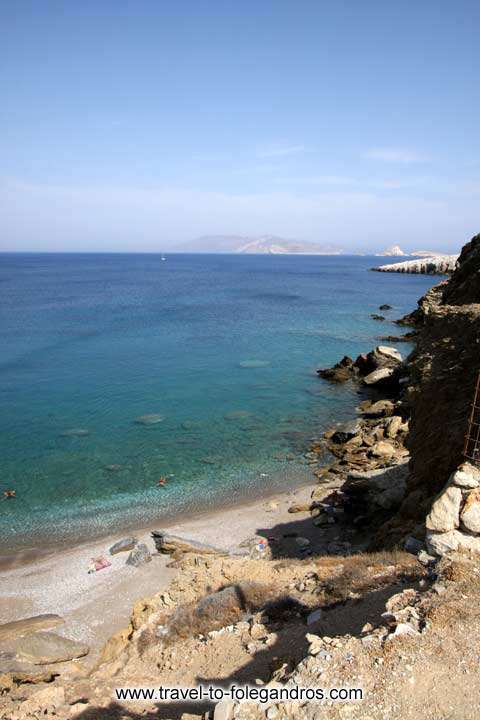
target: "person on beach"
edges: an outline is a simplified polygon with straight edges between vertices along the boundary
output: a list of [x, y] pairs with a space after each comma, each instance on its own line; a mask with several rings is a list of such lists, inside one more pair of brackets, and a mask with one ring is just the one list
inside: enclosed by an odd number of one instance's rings
[[164, 487], [165, 486], [167, 482], [167, 478], [163, 476], [159, 478], [157, 482], [157, 486], [162, 487]]

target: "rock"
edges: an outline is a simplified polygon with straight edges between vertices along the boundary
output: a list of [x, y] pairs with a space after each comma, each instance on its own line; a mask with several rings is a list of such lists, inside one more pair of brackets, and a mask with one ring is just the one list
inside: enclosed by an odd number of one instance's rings
[[424, 551], [425, 545], [423, 542], [412, 536], [408, 536], [404, 543], [404, 549], [408, 552], [412, 554], [417, 555], [420, 551]]
[[354, 362], [352, 358], [348, 356], [344, 356], [341, 361], [330, 368], [321, 369], [317, 370], [317, 374], [323, 379], [327, 379], [333, 382], [344, 382], [350, 379], [354, 374]]
[[420, 563], [426, 566], [430, 565], [436, 561], [435, 557], [429, 554], [424, 550], [421, 550], [418, 554], [418, 559]]
[[363, 408], [363, 402], [360, 406], [361, 411], [364, 416], [369, 417], [381, 417], [388, 416], [392, 415], [394, 407], [394, 403], [389, 400], [380, 400], [372, 404], [370, 401]]
[[225, 414], [224, 417], [226, 420], [230, 420], [232, 421], [245, 419], [250, 417], [251, 413], [249, 411], [245, 410], [234, 410], [236, 411], [231, 411]]
[[385, 423], [385, 433], [388, 438], [395, 439], [398, 434], [402, 428], [403, 424], [403, 420], [401, 416], [395, 415], [388, 418]]
[[311, 612], [307, 617], [307, 625], [311, 625], [316, 623], [322, 619], [323, 613], [322, 609], [319, 608]]
[[391, 379], [391, 378], [394, 373], [394, 368], [382, 368], [372, 372], [363, 378], [363, 382], [367, 385], [370, 386], [382, 383]]
[[451, 530], [451, 531], [443, 533], [427, 532], [427, 536], [426, 536], [428, 552], [438, 556], [443, 556], [453, 551], [457, 550], [459, 543], [459, 536], [462, 534], [455, 530]]
[[140, 543], [131, 551], [126, 561], [126, 564], [135, 567], [139, 567], [151, 562], [152, 558], [151, 554], [148, 548], [144, 543]]
[[105, 466], [105, 470], [109, 472], [120, 472], [123, 468], [123, 466], [119, 464], [112, 464]]
[[467, 530], [473, 533], [480, 533], [480, 490], [478, 489], [470, 491], [467, 497], [463, 508], [460, 515], [460, 518], [463, 525]]
[[373, 320], [380, 321], [384, 321], [385, 319], [385, 317], [381, 315], [375, 313], [371, 313], [370, 316]]
[[50, 632], [41, 632], [32, 634], [18, 640], [15, 645], [15, 649], [18, 655], [23, 659], [36, 665], [40, 665], [58, 663], [64, 662], [87, 655], [89, 651], [88, 645], [78, 642]]
[[462, 500], [462, 492], [459, 487], [451, 486], [445, 489], [436, 499], [426, 520], [426, 526], [428, 530], [433, 530], [439, 532], [447, 532], [456, 528], [459, 526], [459, 521], [460, 507]]
[[250, 633], [252, 639], [256, 640], [260, 640], [266, 638], [268, 634], [268, 632], [264, 625], [259, 623], [256, 623], [251, 626]]
[[337, 427], [333, 433], [330, 438], [331, 442], [338, 444], [342, 444], [354, 438], [361, 432], [362, 427], [358, 420], [348, 422], [344, 423]]
[[304, 537], [295, 537], [295, 542], [301, 549], [306, 548], [310, 545], [310, 540]]
[[301, 504], [295, 504], [291, 505], [288, 509], [288, 513], [294, 514], [297, 513], [305, 512], [309, 512], [311, 508], [311, 503], [303, 503]]
[[65, 692], [63, 686], [52, 685], [34, 693], [26, 700], [20, 704], [20, 710], [24, 718], [32, 715], [36, 717], [40, 714], [44, 715], [52, 713], [53, 715], [65, 702]]
[[60, 435], [63, 437], [84, 437], [89, 435], [90, 431], [86, 429], [82, 428], [74, 428], [62, 432]]
[[450, 476], [449, 483], [462, 488], [477, 488], [480, 484], [480, 471], [469, 463], [464, 463]]
[[154, 413], [149, 413], [151, 414], [146, 414], [135, 418], [134, 422], [137, 424], [145, 425], [147, 426], [157, 424], [162, 422], [166, 418], [162, 415]]
[[377, 346], [374, 351], [376, 355], [381, 357], [384, 361], [386, 359], [387, 361], [397, 363], [402, 363], [402, 356], [400, 352], [395, 348], [388, 346]]
[[9, 685], [13, 682], [19, 684], [23, 683], [34, 684], [46, 682], [50, 682], [59, 673], [51, 670], [47, 670], [32, 663], [21, 662], [10, 656], [6, 653], [0, 653], [0, 691], [5, 686]]
[[135, 537], [127, 537], [120, 540], [110, 547], [109, 552], [112, 555], [118, 554], [118, 553], [130, 551], [134, 548], [138, 541]]
[[391, 310], [392, 308], [392, 306], [388, 304], [381, 304], [383, 305], [379, 306], [379, 310], [383, 310], [383, 311], [387, 310]]
[[408, 623], [398, 623], [393, 633], [387, 636], [386, 640], [392, 640], [397, 638], [401, 636], [408, 635], [418, 636], [421, 634]]
[[227, 700], [223, 700], [215, 706], [213, 714], [213, 720], [233, 720], [234, 716], [235, 705], [233, 701]]
[[257, 368], [262, 368], [270, 365], [270, 361], [260, 360], [247, 360], [240, 362], [239, 365], [242, 368], [250, 369]]
[[390, 443], [386, 441], [379, 441], [372, 446], [370, 451], [371, 455], [375, 457], [388, 458], [392, 457], [396, 452], [396, 448]]
[[157, 551], [164, 554], [170, 554], [178, 551], [183, 553], [208, 554], [225, 554], [225, 551], [216, 547], [196, 541], [169, 534], [163, 531], [153, 531], [151, 535], [154, 541]]
[[64, 619], [60, 616], [56, 614], [43, 614], [7, 623], [0, 625], [0, 641], [21, 637], [41, 630], [48, 630], [58, 626], [64, 624]]

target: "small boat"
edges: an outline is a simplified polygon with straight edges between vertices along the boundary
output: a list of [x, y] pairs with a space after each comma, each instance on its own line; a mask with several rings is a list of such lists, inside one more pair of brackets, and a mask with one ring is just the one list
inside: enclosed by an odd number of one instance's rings
[[161, 260], [161, 261], [165, 261], [166, 259], [166, 258], [162, 253]]

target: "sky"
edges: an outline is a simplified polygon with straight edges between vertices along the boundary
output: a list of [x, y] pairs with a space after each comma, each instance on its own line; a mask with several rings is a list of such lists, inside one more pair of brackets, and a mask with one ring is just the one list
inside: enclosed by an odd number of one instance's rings
[[276, 235], [290, 239], [337, 245], [347, 251], [366, 252], [399, 243], [404, 249], [428, 249], [455, 252], [480, 229], [479, 56], [480, 4], [475, 0], [406, 0], [399, 2], [345, 0], [178, 0], [81, 0], [6, 0], [0, 4], [0, 251], [165, 251], [201, 235]]

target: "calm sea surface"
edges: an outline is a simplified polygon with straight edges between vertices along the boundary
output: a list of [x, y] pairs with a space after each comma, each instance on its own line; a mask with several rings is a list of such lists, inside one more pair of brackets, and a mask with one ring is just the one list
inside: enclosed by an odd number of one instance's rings
[[[411, 309], [433, 280], [427, 277], [367, 272], [375, 259], [350, 257], [168, 255], [163, 262], [160, 255], [0, 255], [0, 464], [0, 490], [15, 488], [17, 499], [0, 500], [0, 538], [10, 547], [64, 538], [80, 539], [128, 525], [148, 523], [259, 495], [311, 477], [300, 453], [332, 421], [353, 416], [353, 388], [333, 386], [315, 377], [315, 368], [370, 349], [380, 334], [397, 333], [397, 326], [372, 320], [368, 315], [385, 302], [393, 305], [392, 320]], [[157, 487], [160, 476], [170, 476], [166, 487]], [[134, 422], [147, 414], [155, 417]]]

